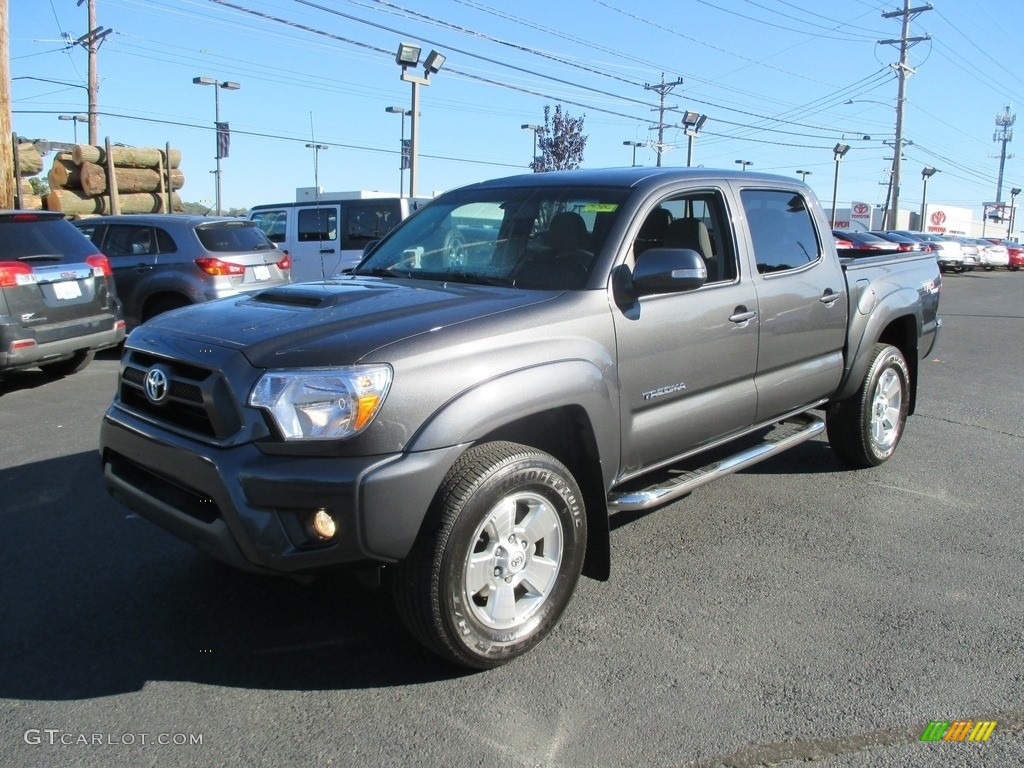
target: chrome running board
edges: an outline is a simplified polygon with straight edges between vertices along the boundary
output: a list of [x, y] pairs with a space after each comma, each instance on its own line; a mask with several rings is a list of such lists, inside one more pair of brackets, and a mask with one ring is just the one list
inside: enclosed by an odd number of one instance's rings
[[608, 507], [611, 512], [645, 510], [671, 502], [719, 478], [738, 472], [819, 435], [825, 430], [825, 422], [820, 418], [804, 412], [776, 424], [760, 443], [736, 454], [696, 469], [681, 471], [666, 482], [633, 491], [611, 492], [608, 498]]

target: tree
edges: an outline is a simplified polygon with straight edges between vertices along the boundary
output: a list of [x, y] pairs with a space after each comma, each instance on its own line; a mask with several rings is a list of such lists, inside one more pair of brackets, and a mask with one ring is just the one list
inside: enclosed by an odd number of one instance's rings
[[51, 191], [47, 182], [36, 177], [30, 177], [28, 181], [32, 189], [33, 195], [44, 196]]
[[544, 106], [544, 125], [542, 130], [538, 132], [538, 144], [539, 154], [531, 165], [534, 172], [575, 169], [581, 166], [587, 137], [583, 132], [584, 116], [575, 118], [562, 111], [561, 105], [556, 105], [553, 116], [549, 105]]

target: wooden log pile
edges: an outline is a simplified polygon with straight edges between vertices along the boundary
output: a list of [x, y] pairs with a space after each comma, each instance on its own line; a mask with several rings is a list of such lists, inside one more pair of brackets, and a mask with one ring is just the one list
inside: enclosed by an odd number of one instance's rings
[[21, 208], [27, 210], [40, 210], [42, 206], [42, 200], [40, 196], [36, 195], [27, 178], [40, 173], [43, 167], [43, 160], [36, 146], [31, 142], [19, 141], [16, 148], [19, 174], [22, 178], [21, 189]]
[[176, 191], [184, 187], [184, 176], [179, 167], [181, 159], [181, 150], [111, 146], [107, 148], [89, 145], [75, 145], [71, 150], [57, 153], [47, 176], [51, 191], [42, 199], [46, 210], [60, 210], [70, 217], [113, 213], [152, 213], [179, 212], [183, 210], [182, 202]]

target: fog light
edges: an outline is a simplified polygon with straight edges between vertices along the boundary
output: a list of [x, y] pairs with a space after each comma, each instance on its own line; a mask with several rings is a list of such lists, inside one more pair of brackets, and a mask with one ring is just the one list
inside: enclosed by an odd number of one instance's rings
[[324, 509], [318, 509], [309, 519], [310, 526], [314, 534], [319, 538], [323, 540], [330, 540], [337, 534], [337, 526], [336, 522], [330, 514]]

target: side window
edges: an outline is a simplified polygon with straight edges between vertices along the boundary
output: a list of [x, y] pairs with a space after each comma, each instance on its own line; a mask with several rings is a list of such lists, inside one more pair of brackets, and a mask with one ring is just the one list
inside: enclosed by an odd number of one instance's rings
[[752, 241], [758, 273], [767, 274], [799, 268], [820, 260], [821, 250], [814, 224], [803, 197], [790, 191], [774, 190], [742, 190], [741, 198]]
[[171, 253], [175, 253], [177, 250], [176, 244], [170, 234], [160, 227], [155, 228], [157, 245], [157, 252], [162, 254]]
[[98, 247], [101, 245], [101, 240], [102, 228], [95, 225], [86, 224], [82, 225], [76, 225], [78, 229]]
[[737, 254], [729, 225], [723, 198], [716, 190], [675, 196], [663, 200], [647, 214], [634, 243], [634, 258], [649, 248], [683, 248], [697, 251], [703, 258], [707, 267], [709, 284], [735, 281], [738, 274]]
[[110, 225], [105, 245], [105, 255], [111, 257], [153, 255], [157, 252], [155, 240], [152, 227], [131, 225]]
[[379, 239], [389, 232], [399, 221], [399, 204], [393, 201], [367, 204], [345, 205], [343, 215], [345, 222], [342, 248], [360, 250], [370, 241]]
[[332, 208], [314, 208], [302, 209], [297, 212], [298, 238], [298, 242], [312, 242], [335, 241], [338, 237], [337, 209]]
[[284, 242], [286, 235], [286, 229], [287, 215], [286, 211], [280, 210], [275, 211], [262, 211], [254, 213], [251, 218], [264, 233], [271, 242], [278, 243]]

